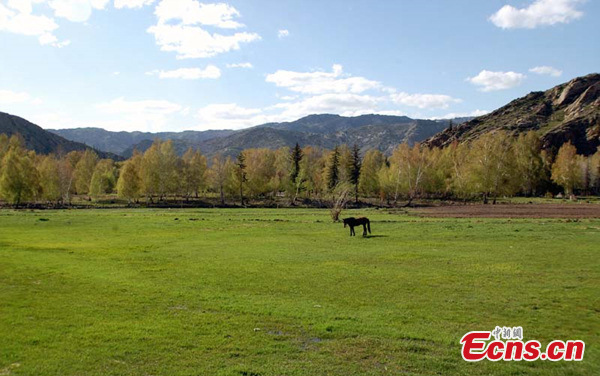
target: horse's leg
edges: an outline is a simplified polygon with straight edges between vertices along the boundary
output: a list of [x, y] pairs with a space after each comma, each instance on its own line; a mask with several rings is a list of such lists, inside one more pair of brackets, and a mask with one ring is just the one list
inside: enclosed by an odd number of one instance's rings
[[366, 237], [367, 235], [367, 231], [366, 224], [363, 224], [363, 237]]

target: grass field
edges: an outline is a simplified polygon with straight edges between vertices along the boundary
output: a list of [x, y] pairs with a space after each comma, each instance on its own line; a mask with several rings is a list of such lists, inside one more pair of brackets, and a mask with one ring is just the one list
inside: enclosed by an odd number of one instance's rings
[[[351, 238], [341, 224], [330, 223], [327, 211], [307, 209], [276, 209], [136, 210], [0, 211], [0, 375], [415, 375], [522, 375], [597, 375], [600, 369], [600, 220], [422, 218], [380, 210], [346, 211], [343, 215], [368, 215], [372, 220], [373, 236]], [[491, 330], [496, 326], [523, 326], [525, 340], [538, 339], [544, 346], [553, 339], [581, 339], [587, 343], [583, 362], [464, 362], [461, 357], [459, 339], [470, 330]]]

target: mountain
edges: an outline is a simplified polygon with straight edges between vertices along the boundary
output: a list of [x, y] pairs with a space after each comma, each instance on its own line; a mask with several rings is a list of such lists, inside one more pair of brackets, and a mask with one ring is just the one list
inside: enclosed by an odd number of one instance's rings
[[98, 128], [76, 128], [74, 129], [49, 129], [49, 131], [70, 140], [80, 142], [101, 150], [125, 156], [131, 154], [134, 145], [140, 144], [142, 147], [137, 148], [141, 150], [145, 150], [144, 145], [152, 145], [147, 141], [152, 141], [157, 138], [164, 140], [181, 140], [193, 144], [216, 137], [223, 137], [235, 132], [231, 130], [184, 131], [182, 132], [161, 132], [157, 133], [141, 132], [113, 132]]
[[[34, 150], [38, 153], [43, 154], [66, 152], [91, 149], [89, 146], [82, 143], [71, 141], [53, 133], [49, 132], [34, 124], [20, 117], [0, 112], [0, 134], [4, 133], [9, 136], [18, 133], [22, 136], [25, 142], [25, 146], [29, 149]], [[122, 159], [120, 157], [103, 151], [94, 150], [102, 158]]]
[[[329, 114], [308, 116], [292, 122], [274, 123], [269, 123], [233, 132], [225, 136], [208, 138], [201, 141], [193, 141], [182, 139], [174, 139], [174, 146], [178, 153], [183, 153], [189, 146], [199, 148], [206, 156], [211, 156], [219, 152], [223, 154], [232, 156], [236, 155], [242, 150], [250, 148], [267, 148], [274, 149], [286, 146], [291, 147], [298, 143], [302, 146], [308, 145], [326, 148], [332, 148], [337, 145], [344, 144], [352, 145], [356, 143], [362, 149], [378, 149], [387, 154], [391, 154], [392, 150], [399, 144], [406, 141], [411, 144], [422, 141], [446, 128], [450, 120], [417, 120], [402, 116], [366, 115], [355, 117], [347, 117]], [[152, 143], [146, 140], [132, 146], [121, 154], [128, 158], [134, 150], [145, 151]]]
[[533, 92], [521, 98], [515, 100], [489, 114], [473, 119], [462, 124], [443, 131], [427, 140], [426, 144], [432, 146], [445, 146], [455, 141], [462, 142], [474, 139], [486, 133], [501, 129], [516, 134], [533, 130], [539, 132], [543, 147], [547, 149], [557, 149], [564, 143], [570, 141], [577, 147], [579, 153], [588, 155], [595, 152], [600, 144], [600, 74], [592, 74], [579, 77], [543, 92]]

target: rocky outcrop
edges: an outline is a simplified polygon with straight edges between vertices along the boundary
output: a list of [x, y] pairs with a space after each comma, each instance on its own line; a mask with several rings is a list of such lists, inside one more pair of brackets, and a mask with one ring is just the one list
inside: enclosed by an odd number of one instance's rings
[[579, 153], [586, 154], [594, 153], [600, 145], [600, 74], [591, 74], [586, 76], [579, 77], [544, 92], [533, 92], [521, 98], [517, 99], [489, 114], [471, 120], [451, 129], [446, 130], [428, 139], [425, 144], [431, 146], [446, 146], [453, 142], [464, 142], [476, 138], [485, 133], [503, 130], [516, 134], [533, 130], [539, 133], [544, 149], [556, 150], [565, 142], [572, 142], [577, 148]]

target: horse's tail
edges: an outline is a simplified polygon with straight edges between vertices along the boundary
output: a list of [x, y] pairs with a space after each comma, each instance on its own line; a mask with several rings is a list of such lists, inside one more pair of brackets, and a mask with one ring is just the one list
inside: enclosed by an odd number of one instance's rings
[[370, 222], [367, 218], [367, 227], [369, 234], [371, 234], [370, 223]]

